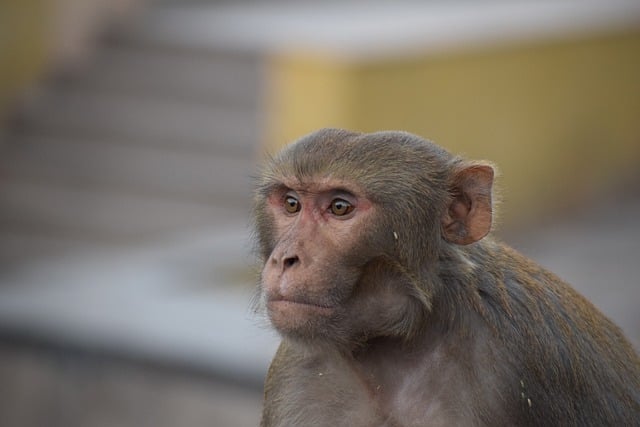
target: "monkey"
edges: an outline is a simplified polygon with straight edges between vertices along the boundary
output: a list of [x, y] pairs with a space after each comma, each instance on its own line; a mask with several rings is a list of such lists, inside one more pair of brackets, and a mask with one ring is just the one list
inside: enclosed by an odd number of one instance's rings
[[640, 425], [640, 358], [621, 330], [567, 283], [492, 236], [495, 198], [493, 164], [456, 156], [428, 140], [403, 131], [361, 133], [338, 129], [321, 129], [303, 137], [268, 159], [255, 183], [253, 210], [256, 250], [261, 261], [259, 303], [282, 340], [266, 375], [261, 426], [623, 426]]

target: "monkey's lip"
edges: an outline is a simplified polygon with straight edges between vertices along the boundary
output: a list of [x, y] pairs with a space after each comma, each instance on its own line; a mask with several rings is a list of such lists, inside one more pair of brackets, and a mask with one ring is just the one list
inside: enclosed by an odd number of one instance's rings
[[324, 305], [304, 300], [293, 299], [281, 297], [277, 297], [268, 300], [267, 305], [271, 308], [276, 308], [285, 309], [289, 308], [296, 309], [302, 308], [320, 312], [326, 314], [331, 313], [334, 309], [332, 306]]

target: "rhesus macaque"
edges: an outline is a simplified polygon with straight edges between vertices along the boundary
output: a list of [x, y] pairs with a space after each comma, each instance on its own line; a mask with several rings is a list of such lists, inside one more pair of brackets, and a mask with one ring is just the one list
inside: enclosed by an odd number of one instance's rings
[[640, 425], [640, 359], [619, 328], [562, 280], [488, 235], [492, 225], [492, 187], [495, 170], [487, 163], [464, 160], [417, 136], [401, 132], [358, 133], [328, 128], [303, 137], [268, 162], [256, 186], [255, 219], [258, 246], [264, 265], [261, 276], [261, 295], [271, 322], [283, 338], [266, 378], [262, 426], [623, 426]]

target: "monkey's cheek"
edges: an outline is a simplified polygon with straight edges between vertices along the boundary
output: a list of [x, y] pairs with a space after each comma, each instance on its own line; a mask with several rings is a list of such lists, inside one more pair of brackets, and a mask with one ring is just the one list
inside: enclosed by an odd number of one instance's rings
[[316, 327], [320, 326], [328, 319], [332, 317], [334, 313], [334, 309], [327, 307], [281, 300], [270, 301], [266, 304], [269, 317], [274, 327], [283, 332], [294, 332]]

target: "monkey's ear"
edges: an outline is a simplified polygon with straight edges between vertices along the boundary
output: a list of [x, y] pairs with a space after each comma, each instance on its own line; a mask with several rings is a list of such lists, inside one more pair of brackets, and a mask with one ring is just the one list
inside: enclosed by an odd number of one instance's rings
[[492, 187], [494, 175], [494, 170], [490, 165], [473, 163], [463, 165], [455, 172], [450, 191], [452, 198], [442, 220], [443, 236], [449, 242], [461, 245], [471, 244], [485, 237], [490, 232], [492, 221]]

